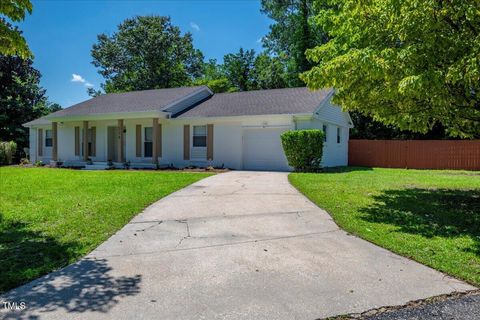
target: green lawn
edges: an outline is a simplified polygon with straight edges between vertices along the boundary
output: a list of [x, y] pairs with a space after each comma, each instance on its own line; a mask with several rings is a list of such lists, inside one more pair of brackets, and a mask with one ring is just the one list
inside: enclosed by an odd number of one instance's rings
[[291, 183], [320, 207], [325, 209], [343, 229], [388, 249], [476, 285], [480, 285], [480, 172], [390, 169], [370, 168], [346, 168], [325, 173], [292, 173], [289, 177]]
[[0, 292], [14, 287], [73, 262], [88, 253], [122, 227], [134, 216], [151, 203], [181, 188], [210, 175], [205, 173], [137, 171], [82, 171], [40, 168], [0, 167]]

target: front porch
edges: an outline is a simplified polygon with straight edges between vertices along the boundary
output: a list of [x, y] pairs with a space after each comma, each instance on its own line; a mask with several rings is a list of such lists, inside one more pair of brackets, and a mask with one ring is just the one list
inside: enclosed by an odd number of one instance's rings
[[162, 157], [162, 125], [157, 118], [136, 118], [134, 119], [111, 119], [64, 121], [52, 121], [50, 126], [39, 127], [36, 131], [36, 159], [62, 167], [94, 169], [124, 168], [128, 167], [137, 168], [157, 168]]

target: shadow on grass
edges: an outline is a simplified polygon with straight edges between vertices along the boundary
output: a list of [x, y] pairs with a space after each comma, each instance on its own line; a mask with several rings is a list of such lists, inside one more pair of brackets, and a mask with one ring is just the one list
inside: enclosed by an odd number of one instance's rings
[[371, 171], [373, 170], [372, 167], [364, 167], [344, 166], [340, 166], [338, 167], [326, 167], [322, 169], [322, 172], [329, 173], [346, 173], [350, 172], [367, 171]]
[[75, 254], [81, 247], [79, 243], [75, 242], [60, 242], [54, 238], [45, 234], [45, 233], [32, 230], [31, 225], [18, 221], [6, 220], [0, 212], [0, 273], [2, 276], [2, 281], [0, 281], [0, 293], [20, 285], [61, 267], [65, 266], [76, 257]]
[[362, 219], [369, 222], [390, 224], [396, 226], [399, 232], [419, 235], [430, 238], [435, 237], [453, 238], [463, 236], [469, 236], [474, 242], [474, 247], [468, 250], [480, 256], [480, 190], [423, 189], [413, 188], [414, 189], [386, 190], [381, 194], [373, 197], [375, 203], [371, 206], [361, 209]]
[[[16, 289], [10, 291], [0, 296], [0, 318], [13, 319], [36, 319], [38, 311], [46, 312], [61, 309], [70, 313], [81, 313], [87, 311], [106, 312], [119, 302], [119, 298], [134, 295], [139, 292], [140, 275], [129, 277], [114, 277], [110, 275], [111, 268], [104, 259], [84, 259], [63, 269], [56, 271]], [[5, 221], [0, 213], [0, 287], [3, 292], [68, 264], [80, 244], [75, 242], [67, 243], [60, 243], [53, 238], [28, 229], [28, 225], [20, 222]], [[3, 302], [16, 303], [24, 302], [27, 307], [23, 310], [5, 310]]]

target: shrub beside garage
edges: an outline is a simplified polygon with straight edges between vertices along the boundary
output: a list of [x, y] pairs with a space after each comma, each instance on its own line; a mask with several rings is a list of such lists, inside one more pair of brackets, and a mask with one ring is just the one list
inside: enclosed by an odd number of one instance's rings
[[324, 132], [317, 129], [309, 129], [307, 130], [292, 130], [284, 132], [281, 137], [282, 146], [289, 164], [292, 167], [297, 171], [306, 172], [313, 172], [321, 170], [321, 162], [323, 154]]

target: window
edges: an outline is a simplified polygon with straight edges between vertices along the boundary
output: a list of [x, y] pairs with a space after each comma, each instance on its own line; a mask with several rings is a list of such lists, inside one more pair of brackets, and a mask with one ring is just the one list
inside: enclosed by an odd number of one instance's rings
[[338, 144], [341, 143], [341, 128], [337, 127], [337, 142]]
[[326, 142], [327, 142], [327, 126], [325, 123], [322, 127], [322, 128], [324, 135], [323, 141]]
[[53, 145], [52, 130], [45, 130], [45, 147], [52, 147]]
[[193, 126], [193, 147], [206, 147], [207, 139], [207, 127], [205, 126]]
[[144, 130], [144, 157], [152, 157], [153, 153], [153, 128], [151, 127], [145, 127]]

